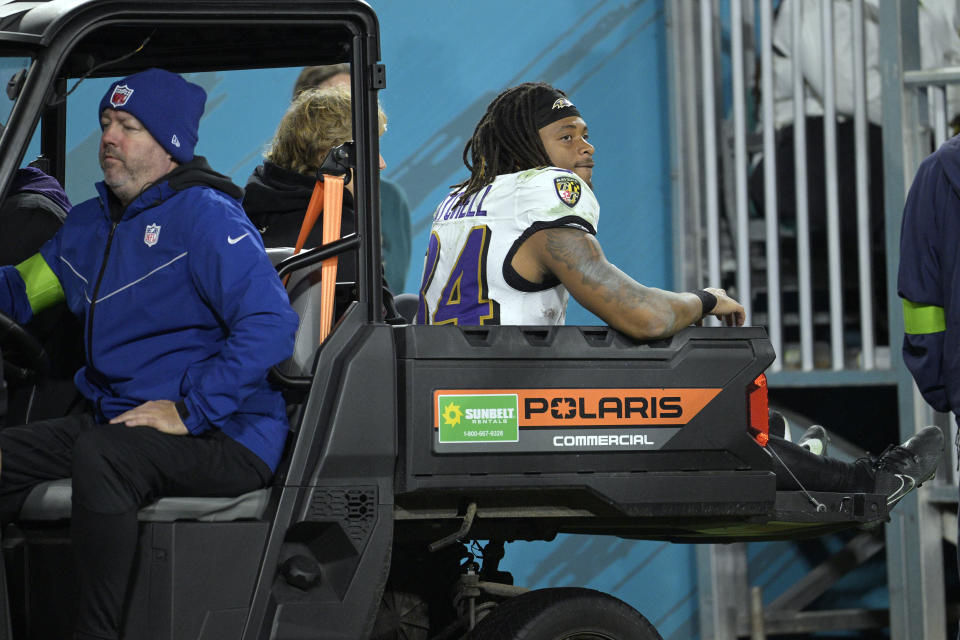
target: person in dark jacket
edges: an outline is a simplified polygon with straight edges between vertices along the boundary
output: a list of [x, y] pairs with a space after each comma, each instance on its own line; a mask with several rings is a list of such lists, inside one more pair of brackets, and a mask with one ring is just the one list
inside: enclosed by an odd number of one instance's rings
[[[32, 377], [25, 371], [23, 375], [11, 374], [8, 369], [8, 407], [3, 421], [4, 425], [22, 424], [32, 417], [50, 417], [62, 415], [76, 398], [71, 378], [84, 359], [80, 323], [62, 304], [44, 311], [32, 320], [29, 328], [32, 334], [40, 340], [49, 358], [49, 368], [41, 378]], [[37, 252], [62, 226], [72, 205], [60, 183], [53, 177], [32, 165], [17, 170], [0, 208], [0, 264], [17, 264]], [[17, 364], [16, 349], [4, 353], [4, 357]]]
[[[16, 373], [18, 366], [27, 364], [18, 361], [16, 348], [4, 351], [4, 361], [17, 366], [6, 370], [8, 389], [6, 413], [3, 417], [3, 425], [24, 424], [28, 415], [61, 416], [74, 400], [70, 379], [83, 359], [81, 333], [78, 321], [61, 304], [34, 315], [29, 328], [30, 332], [39, 339], [49, 357], [50, 368], [41, 379], [33, 376], [28, 366], [22, 374]], [[72, 205], [58, 180], [35, 167], [29, 166], [17, 170], [0, 208], [0, 265], [16, 264], [31, 256], [61, 228]]]
[[30, 256], [61, 227], [72, 205], [59, 182], [53, 177], [34, 167], [27, 167], [17, 170], [7, 196], [0, 207], [0, 264], [16, 264]]
[[[382, 176], [380, 182], [381, 216], [381, 247], [385, 281], [391, 290], [398, 293], [403, 292], [411, 257], [411, 212], [405, 191], [400, 185]], [[293, 100], [305, 90], [343, 86], [349, 89], [350, 81], [350, 63], [313, 66], [303, 68], [295, 83], [293, 91]]]
[[[352, 140], [351, 99], [349, 91], [340, 85], [326, 89], [312, 89], [302, 92], [293, 102], [281, 121], [262, 165], [256, 168], [246, 185], [243, 206], [251, 220], [262, 233], [264, 244], [269, 247], [293, 247], [296, 243], [315, 183], [317, 170], [331, 148]], [[342, 210], [341, 237], [356, 231], [352, 181], [345, 186]], [[355, 253], [352, 259], [339, 259], [338, 281], [354, 281], [357, 275]], [[319, 220], [308, 237], [304, 249], [322, 245], [321, 226]], [[386, 117], [381, 109], [379, 115], [380, 135], [386, 131]], [[381, 155], [380, 170], [387, 165]]]
[[137, 509], [160, 496], [233, 496], [265, 486], [279, 462], [288, 428], [283, 397], [267, 380], [267, 370], [290, 355], [298, 322], [258, 235], [240, 207], [241, 190], [194, 153], [206, 97], [202, 88], [166, 71], [151, 68], [113, 83], [99, 104], [101, 137], [98, 156], [105, 180], [97, 185], [98, 196], [74, 207], [61, 230], [35, 254], [13, 267], [0, 267], [0, 308], [23, 324], [40, 310], [62, 300], [83, 320], [87, 362], [73, 379], [88, 403], [86, 412], [0, 431], [0, 522], [15, 520], [28, 491], [40, 481], [72, 477], [72, 535], [77, 565], [79, 597], [74, 639], [117, 639], [137, 542]]
[[960, 424], [960, 256], [957, 249], [960, 237], [960, 136], [954, 136], [922, 162], [909, 191], [903, 214], [900, 243], [900, 259], [898, 277], [898, 295], [902, 298], [905, 333], [902, 348], [902, 356], [924, 399], [938, 412], [953, 412]]
[[949, 140], [921, 163], [908, 194], [903, 216], [900, 243], [901, 253], [898, 277], [898, 294], [903, 300], [905, 333], [902, 354], [925, 400], [938, 411], [956, 413], [960, 420], [960, 263], [957, 246], [960, 236], [960, 198], [957, 193], [960, 183], [960, 135]]

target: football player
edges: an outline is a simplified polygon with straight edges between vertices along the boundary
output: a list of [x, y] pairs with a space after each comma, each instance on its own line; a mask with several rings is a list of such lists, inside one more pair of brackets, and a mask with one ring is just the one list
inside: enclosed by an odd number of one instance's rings
[[[564, 322], [568, 294], [617, 330], [638, 339], [666, 338], [710, 314], [722, 319], [727, 325], [741, 326], [745, 319], [744, 308], [721, 289], [710, 288], [689, 293], [677, 293], [644, 286], [607, 261], [595, 236], [600, 208], [591, 188], [594, 150], [584, 118], [564, 93], [544, 83], [525, 83], [502, 92], [489, 106], [463, 151], [463, 160], [471, 174], [436, 209], [425, 259], [417, 317], [419, 324], [496, 325], [556, 325]], [[778, 489], [857, 492], [886, 494], [889, 507], [934, 474], [944, 444], [938, 427], [927, 427], [902, 445], [889, 447], [881, 456], [845, 463], [774, 436], [765, 449], [771, 455]]]

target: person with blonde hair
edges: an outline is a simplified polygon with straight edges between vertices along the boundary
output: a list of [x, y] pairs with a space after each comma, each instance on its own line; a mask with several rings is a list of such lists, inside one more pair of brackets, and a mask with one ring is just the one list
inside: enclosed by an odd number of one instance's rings
[[[410, 208], [405, 191], [399, 184], [381, 176], [380, 184], [381, 234], [381, 249], [385, 280], [390, 288], [396, 292], [403, 291], [411, 259], [411, 239], [412, 233]], [[342, 86], [349, 89], [351, 77], [349, 62], [329, 65], [309, 66], [302, 69], [294, 85], [292, 96], [293, 100], [306, 90]]]
[[[265, 246], [271, 247], [294, 246], [316, 181], [317, 170], [330, 149], [352, 140], [351, 95], [346, 87], [305, 90], [296, 97], [281, 120], [262, 164], [258, 166], [247, 182], [243, 204], [248, 216], [261, 232]], [[352, 180], [344, 191], [341, 236], [356, 232]], [[356, 275], [356, 257], [351, 260], [341, 260], [338, 279], [351, 281]], [[322, 244], [320, 223], [314, 226], [304, 246], [309, 248]], [[381, 135], [385, 132], [387, 124], [386, 114], [379, 108], [379, 130]], [[381, 155], [380, 170], [386, 166]]]

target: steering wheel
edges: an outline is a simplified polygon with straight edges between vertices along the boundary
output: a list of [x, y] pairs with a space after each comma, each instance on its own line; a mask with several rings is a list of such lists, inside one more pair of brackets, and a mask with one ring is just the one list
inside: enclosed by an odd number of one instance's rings
[[43, 377], [48, 373], [50, 365], [49, 357], [41, 343], [22, 326], [9, 316], [0, 311], [0, 344], [2, 348], [3, 363], [5, 376], [16, 380], [33, 382]]

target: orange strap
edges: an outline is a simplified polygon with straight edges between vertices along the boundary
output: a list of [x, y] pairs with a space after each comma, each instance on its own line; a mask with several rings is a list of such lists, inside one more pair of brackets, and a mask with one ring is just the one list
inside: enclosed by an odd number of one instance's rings
[[[316, 182], [297, 240], [293, 255], [300, 253], [321, 212], [324, 212], [321, 240], [324, 246], [340, 239], [344, 178], [339, 176], [324, 175], [324, 181]], [[338, 257], [334, 256], [321, 262], [321, 315], [320, 342], [322, 343], [332, 330]], [[331, 188], [325, 190], [324, 183], [329, 183]], [[286, 285], [290, 275], [284, 278], [284, 285]]]
[[324, 182], [317, 180], [303, 220], [293, 254], [296, 255], [302, 250], [307, 238], [315, 225], [316, 221], [324, 206]]
[[[339, 240], [341, 236], [341, 223], [344, 180], [342, 176], [333, 176], [325, 175], [324, 180], [329, 186], [324, 192], [324, 211], [322, 233], [322, 243], [326, 245]], [[321, 264], [321, 315], [320, 342], [322, 343], [330, 333], [332, 329], [338, 257], [334, 256], [325, 260]]]
[[[310, 199], [307, 210], [304, 216], [294, 250], [292, 255], [296, 255], [300, 253], [305, 243], [307, 238], [315, 225], [317, 219], [323, 209], [324, 199], [323, 181], [317, 180]], [[288, 283], [291, 274], [287, 274], [283, 280], [285, 288]]]

